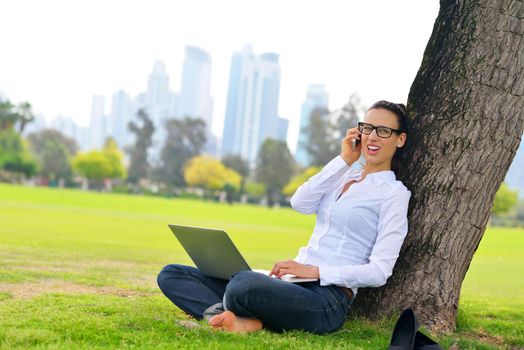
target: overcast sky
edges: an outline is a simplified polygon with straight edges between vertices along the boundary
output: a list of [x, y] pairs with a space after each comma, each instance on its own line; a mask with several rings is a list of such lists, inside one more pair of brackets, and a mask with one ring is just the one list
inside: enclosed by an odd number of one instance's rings
[[208, 51], [212, 58], [211, 93], [214, 99], [213, 130], [221, 138], [224, 116], [231, 55], [249, 42], [256, 53], [272, 51], [280, 55], [281, 79], [279, 115], [290, 120], [289, 143], [291, 150], [295, 148], [301, 104], [304, 100], [308, 83], [325, 84], [330, 97], [330, 109], [339, 109], [353, 92], [357, 92], [367, 106], [381, 99], [405, 103], [439, 10], [439, 0], [380, 1], [308, 0], [178, 1], [36, 1], [12, 0], [2, 2], [0, 69], [0, 87], [13, 102], [30, 101], [36, 113], [43, 113], [48, 121], [58, 114], [74, 118], [80, 125], [88, 125], [92, 96], [98, 94], [106, 95], [106, 111], [109, 112], [112, 93], [119, 89], [127, 90], [133, 97], [146, 89], [147, 79], [156, 59], [165, 61], [172, 91], [179, 92], [183, 57], [185, 45], [196, 45]]

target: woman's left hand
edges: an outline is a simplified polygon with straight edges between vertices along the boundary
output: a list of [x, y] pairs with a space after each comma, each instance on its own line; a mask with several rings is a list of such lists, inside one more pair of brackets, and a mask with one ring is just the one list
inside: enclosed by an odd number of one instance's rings
[[285, 260], [285, 261], [276, 262], [269, 275], [270, 277], [274, 275], [280, 278], [287, 274], [291, 274], [297, 277], [306, 278], [319, 278], [319, 270], [317, 266], [301, 264], [293, 260]]

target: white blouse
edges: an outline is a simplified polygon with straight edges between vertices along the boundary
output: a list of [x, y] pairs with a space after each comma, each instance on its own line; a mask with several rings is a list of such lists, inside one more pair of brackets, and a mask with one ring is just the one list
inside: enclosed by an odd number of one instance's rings
[[336, 285], [351, 288], [355, 296], [359, 287], [376, 287], [384, 285], [391, 275], [401, 247], [408, 230], [407, 212], [411, 193], [401, 181], [397, 181], [394, 172], [390, 170], [370, 173], [360, 182], [353, 183], [343, 195], [337, 200], [345, 184], [351, 180], [361, 180], [363, 170], [348, 166], [341, 156], [337, 156], [326, 165], [321, 171], [299, 187], [290, 200], [292, 208], [302, 213], [307, 214], [316, 213], [316, 224], [312, 235], [306, 247], [302, 247], [294, 260], [300, 263], [319, 266], [320, 285]]

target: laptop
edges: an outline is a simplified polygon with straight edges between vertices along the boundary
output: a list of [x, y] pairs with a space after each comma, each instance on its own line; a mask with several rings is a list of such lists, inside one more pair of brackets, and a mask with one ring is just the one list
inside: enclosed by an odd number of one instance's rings
[[[217, 229], [205, 228], [170, 224], [169, 227], [188, 254], [198, 269], [206, 276], [228, 280], [236, 273], [242, 270], [249, 270], [267, 275], [269, 276], [270, 270], [251, 269], [230, 238], [225, 231]], [[299, 278], [289, 274], [281, 277], [281, 280], [293, 283], [318, 281], [312, 278]], [[275, 275], [271, 277], [277, 278]]]

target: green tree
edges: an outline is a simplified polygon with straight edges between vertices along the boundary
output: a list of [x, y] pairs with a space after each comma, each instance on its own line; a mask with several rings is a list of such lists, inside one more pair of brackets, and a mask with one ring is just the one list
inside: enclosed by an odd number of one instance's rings
[[289, 196], [293, 195], [299, 187], [311, 177], [318, 173], [321, 169], [321, 167], [310, 167], [306, 169], [306, 170], [299, 174], [293, 177], [286, 185], [282, 191], [284, 195]]
[[264, 184], [257, 182], [251, 181], [247, 181], [245, 185], [245, 191], [251, 199], [256, 200], [261, 200], [266, 192], [266, 190]]
[[151, 168], [148, 159], [148, 150], [152, 145], [152, 136], [155, 130], [153, 123], [146, 112], [142, 108], [137, 112], [137, 116], [142, 125], [139, 125], [133, 121], [129, 122], [128, 127], [129, 131], [135, 134], [135, 144], [126, 150], [130, 157], [130, 164], [128, 170], [128, 181], [134, 184], [138, 183], [140, 179], [149, 177]]
[[114, 139], [110, 137], [106, 140], [103, 151], [108, 163], [108, 173], [106, 174], [106, 178], [113, 179], [122, 179], [126, 178], [127, 174], [126, 170], [123, 164], [124, 156], [118, 147]]
[[335, 142], [335, 126], [329, 121], [329, 110], [323, 107], [314, 109], [311, 113], [309, 123], [303, 130], [306, 136], [306, 140], [302, 145], [308, 154], [310, 159], [310, 165], [315, 166], [321, 166], [326, 164], [338, 154], [340, 145], [339, 142]]
[[22, 174], [29, 178], [37, 171], [37, 164], [30, 152], [28, 144], [23, 140], [19, 134], [15, 132], [13, 128], [8, 129], [0, 129], [0, 169], [15, 173]]
[[509, 188], [507, 184], [503, 182], [500, 187], [496, 194], [494, 199], [494, 203], [492, 209], [492, 214], [497, 215], [508, 213], [518, 202], [518, 191], [514, 191]]
[[205, 122], [201, 119], [196, 119], [187, 117], [183, 119], [173, 119], [167, 120], [165, 124], [167, 131], [167, 138], [161, 152], [161, 161], [160, 168], [156, 169], [157, 178], [167, 184], [174, 187], [181, 187], [186, 184], [184, 178], [183, 172], [184, 164], [190, 159], [200, 154], [206, 142]]
[[225, 166], [234, 170], [242, 176], [242, 181], [241, 179], [240, 187], [238, 190], [238, 194], [241, 195], [245, 192], [245, 182], [250, 172], [249, 163], [239, 155], [228, 154], [222, 158], [222, 162]]
[[77, 172], [88, 180], [90, 184], [99, 189], [101, 189], [103, 185], [103, 180], [108, 179], [112, 179], [125, 178], [126, 172], [122, 162], [123, 158], [123, 154], [116, 146], [116, 144], [113, 139], [109, 138], [108, 139], [103, 150], [92, 150], [88, 152], [78, 154], [73, 161], [73, 167]]
[[60, 180], [58, 179], [70, 180], [73, 174], [71, 162], [71, 156], [75, 155], [78, 149], [76, 142], [72, 139], [53, 129], [46, 129], [38, 132], [32, 133], [27, 137], [29, 142], [32, 153], [36, 155], [39, 163], [39, 174], [44, 177], [51, 180]]
[[68, 137], [63, 134], [59, 131], [54, 129], [45, 129], [40, 131], [29, 134], [27, 138], [30, 144], [31, 151], [36, 154], [39, 154], [44, 148], [46, 143], [51, 141], [55, 141], [63, 144], [66, 148], [70, 156], [74, 156], [78, 151], [78, 146], [75, 140]]
[[256, 180], [264, 184], [268, 201], [268, 206], [272, 206], [280, 197], [282, 189], [292, 176], [295, 170], [295, 162], [285, 142], [268, 138], [264, 142], [261, 147], [257, 157], [257, 163], [255, 173]]
[[226, 186], [234, 190], [238, 190], [241, 180], [241, 175], [231, 169], [226, 167], [223, 163], [218, 160], [208, 156], [196, 156], [187, 162], [184, 168], [184, 179], [188, 185], [203, 188], [209, 190], [222, 190]]
[[22, 134], [24, 130], [26, 125], [34, 120], [34, 116], [32, 110], [31, 104], [27, 102], [22, 102], [17, 106], [17, 110], [19, 126], [19, 130], [20, 134]]
[[34, 117], [31, 109], [31, 105], [27, 102], [22, 102], [15, 106], [11, 102], [7, 101], [0, 101], [0, 130], [13, 129], [16, 124], [19, 123], [19, 129], [20, 133], [22, 133], [26, 125], [30, 122], [34, 120]]
[[40, 169], [39, 173], [46, 178], [53, 180], [57, 180], [61, 179], [68, 180], [72, 177], [73, 172], [70, 160], [70, 155], [68, 150], [64, 144], [58, 141], [49, 141], [44, 144], [43, 148], [39, 153]]

